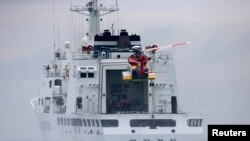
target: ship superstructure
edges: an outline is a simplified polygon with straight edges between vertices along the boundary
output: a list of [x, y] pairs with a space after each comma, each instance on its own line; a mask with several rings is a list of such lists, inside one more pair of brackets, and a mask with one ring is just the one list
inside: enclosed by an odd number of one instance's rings
[[70, 7], [71, 11], [84, 14], [90, 17], [90, 25], [89, 32], [83, 39], [83, 44], [75, 51], [71, 51], [71, 46], [69, 42], [65, 42], [64, 49], [56, 51], [53, 63], [44, 67], [44, 79], [40, 89], [39, 95], [31, 101], [40, 123], [44, 141], [149, 141], [197, 141], [202, 139], [203, 129], [202, 125], [203, 121], [201, 114], [190, 114], [182, 112], [178, 106], [176, 86], [175, 70], [172, 52], [164, 50], [153, 52], [150, 59], [147, 64], [150, 71], [155, 72], [153, 78], [134, 79], [124, 80], [123, 73], [128, 71], [130, 66], [128, 59], [133, 53], [133, 49], [141, 46], [141, 39], [139, 35], [134, 34], [130, 34], [124, 29], [120, 30], [118, 35], [113, 35], [109, 29], [100, 34], [99, 21], [100, 16], [119, 10], [117, 4], [111, 8], [107, 8], [100, 4], [98, 4], [98, 0], [92, 0], [84, 7]]

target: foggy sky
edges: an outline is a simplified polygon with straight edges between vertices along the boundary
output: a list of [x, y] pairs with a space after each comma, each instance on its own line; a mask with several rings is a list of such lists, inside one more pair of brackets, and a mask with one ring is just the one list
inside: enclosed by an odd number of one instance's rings
[[[158, 0], [154, 1], [136, 0], [119, 0], [120, 11], [119, 18], [120, 29], [125, 28], [131, 33], [141, 34], [143, 45], [150, 45], [155, 44], [164, 45], [182, 41], [192, 41], [195, 43], [187, 47], [179, 48], [173, 50], [175, 59], [178, 91], [183, 111], [207, 113], [206, 119], [208, 124], [250, 124], [250, 114], [249, 110], [250, 104], [250, 46], [250, 0], [244, 0], [237, 1], [233, 0], [191, 0], [187, 1], [175, 0]], [[52, 4], [52, 0], [45, 0], [41, 1], [37, 0], [0, 0], [0, 88], [1, 92], [0, 105], [0, 140], [15, 139], [40, 139], [41, 135], [38, 123], [30, 104], [30, 99], [34, 97], [38, 94], [39, 86], [42, 76], [42, 66], [50, 63], [53, 51]], [[60, 18], [56, 19], [57, 26], [60, 30], [60, 44], [62, 45], [65, 40], [70, 40], [69, 27], [69, 23], [70, 15], [68, 11], [71, 0], [55, 0], [55, 15]], [[102, 0], [108, 4], [108, 0]]]

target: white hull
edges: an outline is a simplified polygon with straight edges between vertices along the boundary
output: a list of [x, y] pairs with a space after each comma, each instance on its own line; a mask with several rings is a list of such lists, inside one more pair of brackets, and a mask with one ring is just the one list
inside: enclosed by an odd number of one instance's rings
[[[131, 119], [152, 119], [152, 114], [130, 114], [122, 115], [124, 114], [108, 115], [74, 115], [66, 116], [68, 115], [44, 114], [37, 114], [40, 123], [44, 141], [118, 141], [162, 141], [200, 141], [202, 138], [202, 127], [191, 127], [187, 126], [187, 120], [191, 118], [197, 118], [200, 116], [191, 116], [187, 114], [154, 114], [154, 119], [176, 119], [176, 127], [158, 127], [154, 129], [150, 129], [149, 127], [130, 127], [130, 123], [129, 123]], [[96, 121], [96, 120], [100, 121], [102, 119], [118, 119], [119, 123], [119, 127], [101, 127], [100, 124], [98, 128], [95, 122], [95, 128], [91, 121], [92, 127], [85, 127], [84, 124], [75, 126], [70, 123], [68, 125], [68, 119], [71, 123], [71, 119], [88, 119]], [[134, 133], [131, 132], [134, 130]], [[62, 123], [58, 123], [62, 121]]]

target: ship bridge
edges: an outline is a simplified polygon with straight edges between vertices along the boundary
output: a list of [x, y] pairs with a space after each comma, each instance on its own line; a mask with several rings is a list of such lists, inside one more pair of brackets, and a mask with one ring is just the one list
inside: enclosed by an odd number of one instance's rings
[[127, 31], [124, 29], [120, 31], [119, 35], [112, 35], [110, 31], [108, 30], [104, 30], [103, 34], [99, 35], [96, 35], [94, 38], [94, 55], [95, 57], [100, 56], [104, 56], [101, 54], [105, 54], [105, 57], [108, 58], [110, 57], [110, 52], [130, 52], [133, 46], [140, 46], [141, 44], [140, 36], [135, 34], [129, 35]]

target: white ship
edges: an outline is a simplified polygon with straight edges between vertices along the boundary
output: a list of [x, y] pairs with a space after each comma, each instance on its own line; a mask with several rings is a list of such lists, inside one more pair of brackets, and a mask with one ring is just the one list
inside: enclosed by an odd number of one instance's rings
[[52, 64], [48, 65], [44, 68], [44, 79], [40, 88], [39, 95], [31, 100], [32, 105], [40, 123], [43, 139], [45, 141], [198, 141], [202, 140], [203, 130], [203, 121], [202, 114], [191, 114], [182, 112], [178, 106], [177, 101], [177, 94], [174, 62], [172, 53], [165, 48], [188, 44], [189, 42], [170, 45], [162, 49], [154, 45], [145, 48], [141, 47], [141, 43], [140, 36], [135, 34], [129, 35], [126, 30], [121, 30], [119, 34], [115, 35], [108, 30], [100, 34], [100, 16], [119, 10], [117, 5], [108, 8], [98, 3], [98, 0], [92, 0], [83, 6], [71, 6], [70, 11], [89, 16], [89, 33], [83, 39], [81, 46], [76, 46], [77, 50], [73, 51], [69, 42], [65, 42], [64, 48], [55, 52], [55, 56]]

